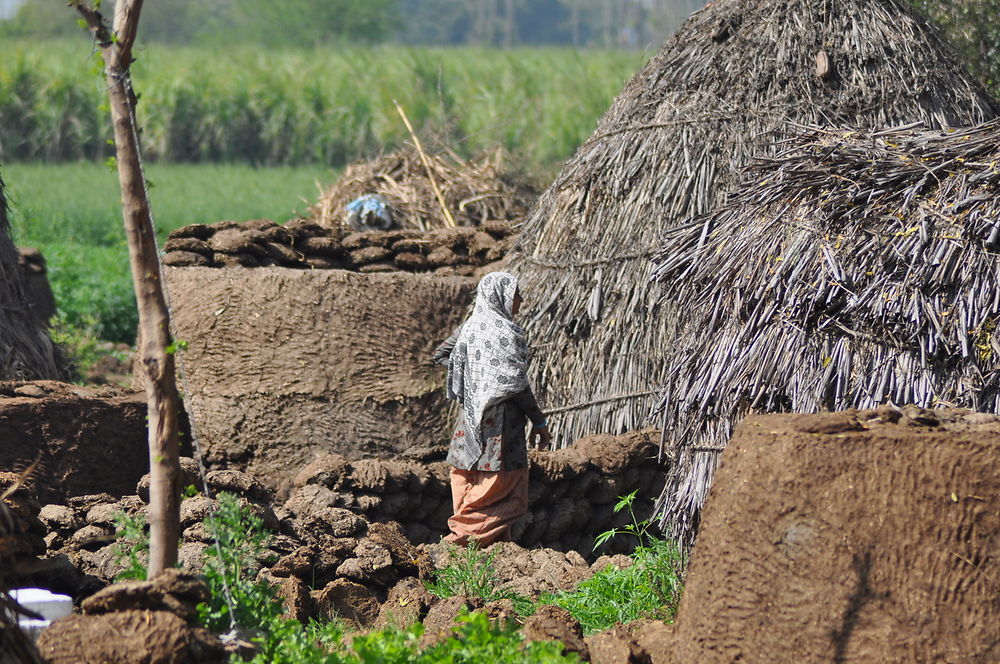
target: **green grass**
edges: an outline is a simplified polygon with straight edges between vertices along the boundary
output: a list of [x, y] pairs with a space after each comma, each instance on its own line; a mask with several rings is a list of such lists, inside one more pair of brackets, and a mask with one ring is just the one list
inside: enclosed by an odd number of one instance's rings
[[618, 623], [627, 624], [641, 618], [670, 621], [675, 616], [681, 597], [686, 556], [673, 542], [653, 538], [646, 546], [638, 548], [632, 556], [633, 564], [624, 570], [609, 566], [583, 582], [572, 592], [558, 594], [544, 599], [545, 603], [552, 603], [567, 609], [580, 622], [585, 634], [590, 634], [608, 629]]
[[[495, 551], [485, 553], [475, 546], [449, 548], [449, 564], [435, 572], [433, 581], [427, 583], [428, 591], [439, 597], [463, 596], [479, 598], [487, 602], [503, 599], [511, 600], [517, 613], [523, 616], [534, 614], [538, 606], [552, 604], [567, 609], [580, 623], [587, 635], [641, 619], [673, 620], [679, 606], [688, 556], [676, 543], [651, 535], [649, 521], [637, 522], [633, 511], [633, 523], [624, 529], [608, 531], [601, 536], [605, 540], [621, 535], [633, 535], [641, 542], [632, 555], [632, 565], [623, 569], [610, 565], [582, 582], [574, 591], [544, 594], [536, 601], [518, 594], [498, 581], [494, 563]], [[634, 491], [620, 500], [614, 511], [631, 507], [636, 495]]]
[[[258, 164], [316, 163], [336, 166], [398, 145], [409, 138], [392, 102], [400, 101], [415, 127], [426, 136], [440, 136], [467, 156], [500, 144], [536, 168], [568, 157], [590, 133], [624, 83], [647, 60], [647, 53], [528, 48], [506, 51], [466, 48], [353, 47], [279, 51], [237, 46], [221, 50], [155, 45], [139, 50], [133, 79], [140, 98], [138, 114], [148, 158], [175, 161], [240, 161]], [[82, 31], [78, 40], [38, 43], [13, 41], [0, 51], [0, 160], [96, 159], [108, 154], [109, 123], [99, 107], [107, 102], [88, 38]]]
[[[1, 170], [12, 209], [11, 221], [15, 244], [40, 248], [47, 261], [50, 280], [62, 323], [72, 329], [90, 332], [103, 340], [133, 342], [137, 321], [121, 212], [117, 175], [102, 164], [88, 163], [49, 164], [13, 162]], [[150, 164], [146, 171], [151, 182], [150, 199], [156, 227], [161, 243], [169, 231], [190, 223], [267, 218], [282, 222], [304, 213], [309, 202], [318, 199], [317, 182], [327, 186], [336, 179], [336, 173], [323, 167], [275, 167], [259, 169], [244, 165], [182, 164]]]

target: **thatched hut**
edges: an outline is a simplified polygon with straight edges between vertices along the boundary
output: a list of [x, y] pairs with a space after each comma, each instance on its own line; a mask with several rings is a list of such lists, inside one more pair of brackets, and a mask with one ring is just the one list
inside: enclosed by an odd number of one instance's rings
[[647, 419], [666, 376], [665, 354], [670, 348], [677, 319], [663, 315], [659, 289], [649, 285], [650, 257], [660, 245], [661, 232], [716, 206], [738, 181], [739, 170], [781, 137], [786, 122], [880, 128], [920, 121], [931, 127], [971, 125], [1000, 115], [997, 102], [965, 72], [932, 28], [899, 0], [719, 0], [693, 15], [627, 86], [528, 217], [512, 262], [527, 290], [526, 325], [536, 351], [532, 380], [543, 402], [553, 413], [554, 433], [562, 444], [596, 431], [615, 433], [639, 426]]
[[665, 378], [660, 400], [668, 448], [675, 461], [660, 503], [665, 521], [679, 524], [681, 533], [691, 533], [721, 451], [740, 417], [754, 411], [812, 412], [895, 404], [963, 407], [1000, 414], [1000, 338], [996, 335], [1000, 304], [1000, 119], [971, 129], [938, 131], [896, 129], [873, 132], [827, 129], [804, 130], [784, 143], [782, 152], [752, 167], [749, 180], [722, 208], [667, 232], [654, 271], [672, 311], [678, 312], [678, 336], [664, 347]]
[[0, 313], [0, 380], [25, 380], [62, 377], [56, 363], [53, 347], [44, 324], [32, 316], [19, 264], [19, 255], [11, 237], [3, 183], [0, 179]]

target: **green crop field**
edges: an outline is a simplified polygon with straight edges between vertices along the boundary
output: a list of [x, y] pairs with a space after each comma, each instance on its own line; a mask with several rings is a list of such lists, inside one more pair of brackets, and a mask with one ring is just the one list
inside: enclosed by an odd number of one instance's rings
[[[137, 320], [132, 292], [116, 174], [100, 163], [71, 163], [65, 164], [13, 163], [0, 169], [11, 206], [11, 224], [16, 245], [38, 247], [46, 258], [51, 283], [62, 320], [71, 327], [92, 332], [105, 340], [132, 342]], [[327, 186], [337, 178], [335, 172], [320, 166], [254, 168], [249, 166], [204, 164], [153, 164], [148, 167], [151, 206], [161, 242], [169, 231], [189, 223], [266, 218], [282, 222], [306, 212], [307, 205], [317, 199], [320, 185]]]
[[[643, 53], [533, 49], [503, 50], [386, 47], [325, 49], [281, 52], [240, 47], [218, 50], [153, 45], [139, 52], [132, 79], [141, 98], [138, 112], [147, 156], [152, 160], [341, 165], [406, 141], [408, 133], [392, 102], [397, 99], [419, 132], [429, 138], [438, 137], [468, 156], [500, 144], [533, 166], [565, 159], [592, 132], [595, 122], [646, 57]], [[10, 44], [0, 51], [0, 161], [96, 159], [107, 155], [110, 131], [105, 113], [99, 110], [104, 100], [98, 65], [85, 34], [78, 41]]]
[[[503, 145], [519, 165], [545, 181], [588, 135], [626, 81], [648, 57], [644, 53], [541, 49], [491, 50], [464, 48], [355, 47], [278, 51], [240, 47], [216, 49], [154, 45], [138, 50], [133, 79], [140, 100], [138, 112], [150, 180], [153, 211], [159, 235], [186, 223], [262, 217], [285, 221], [318, 197], [317, 181], [327, 187], [344, 164], [392, 149], [410, 138], [393, 102], [399, 101], [430, 151], [446, 146], [468, 156]], [[8, 43], [0, 52], [0, 168], [13, 209], [12, 222], [16, 243], [40, 248], [46, 257], [63, 325], [111, 340], [132, 341], [136, 321], [120, 214], [116, 177], [102, 162], [111, 154], [110, 127], [100, 69], [87, 36], [81, 31], [80, 40]]]

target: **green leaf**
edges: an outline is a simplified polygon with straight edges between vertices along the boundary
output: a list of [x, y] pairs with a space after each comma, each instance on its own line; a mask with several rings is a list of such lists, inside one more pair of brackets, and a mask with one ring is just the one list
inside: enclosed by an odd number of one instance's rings
[[620, 497], [620, 500], [616, 504], [613, 509], [615, 513], [619, 512], [623, 509], [631, 506], [635, 499], [638, 492], [638, 488], [627, 495]]

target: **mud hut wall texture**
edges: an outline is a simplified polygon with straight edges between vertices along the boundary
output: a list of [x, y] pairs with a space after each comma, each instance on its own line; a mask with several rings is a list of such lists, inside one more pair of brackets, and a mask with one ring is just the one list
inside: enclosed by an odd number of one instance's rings
[[46, 325], [33, 315], [20, 264], [20, 255], [11, 238], [3, 181], [0, 179], [0, 309], [4, 310], [0, 322], [0, 380], [59, 379], [61, 375]]
[[742, 421], [725, 453], [704, 512], [702, 530], [690, 564], [675, 629], [674, 662], [863, 662], [1000, 661], [1000, 598], [996, 586], [1000, 562], [1000, 418], [973, 412], [883, 408], [877, 411], [755, 416]]
[[[931, 127], [971, 125], [1000, 115], [997, 103], [960, 65], [935, 32], [903, 3], [892, 0], [771, 1], [721, 0], [694, 14], [627, 86], [528, 217], [512, 256], [511, 269], [520, 274], [528, 296], [524, 313], [536, 353], [532, 379], [546, 408], [557, 409], [552, 426], [562, 445], [594, 431], [624, 431], [646, 421], [664, 379], [664, 352], [675, 338], [678, 313], [665, 311], [658, 288], [650, 284], [650, 258], [659, 247], [662, 232], [718, 205], [739, 181], [739, 171], [755, 157], [773, 153], [772, 143], [782, 138], [788, 122], [883, 128], [920, 121]], [[817, 58], [833, 65], [818, 76]]]
[[666, 441], [673, 463], [664, 499], [665, 519], [688, 529], [704, 499], [718, 455], [738, 421], [748, 413], [764, 411], [810, 412], [871, 407], [886, 403], [965, 407], [1000, 414], [1000, 344], [995, 333], [1000, 314], [1000, 232], [997, 225], [1000, 214], [1000, 120], [968, 129], [943, 132], [903, 130], [870, 133], [844, 130], [798, 130], [780, 154], [753, 167], [746, 185], [722, 208], [666, 233], [654, 275], [662, 285], [665, 302], [678, 314], [677, 337], [662, 349], [666, 371], [660, 399]]
[[351, 458], [401, 451], [411, 447], [446, 442], [451, 424], [442, 370], [428, 361], [432, 350], [461, 322], [474, 295], [475, 280], [403, 273], [361, 274], [338, 270], [293, 270], [281, 268], [222, 269], [187, 267], [167, 269], [176, 337], [189, 343], [181, 355], [182, 387], [195, 430], [208, 463], [245, 469], [277, 487], [288, 480], [318, 452], [339, 452]]

